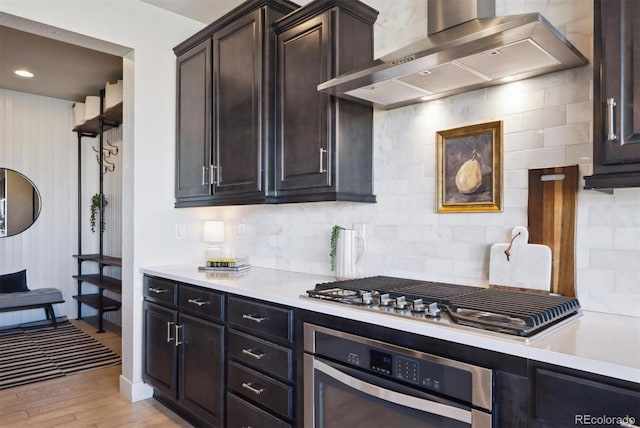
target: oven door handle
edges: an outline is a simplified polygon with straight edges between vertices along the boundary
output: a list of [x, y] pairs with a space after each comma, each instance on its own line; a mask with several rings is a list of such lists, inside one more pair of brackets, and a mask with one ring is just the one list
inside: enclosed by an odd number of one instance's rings
[[400, 406], [413, 408], [417, 410], [460, 421], [468, 424], [472, 424], [472, 412], [466, 410], [432, 401], [419, 398], [387, 389], [381, 387], [361, 380], [346, 374], [314, 358], [313, 361], [313, 368], [346, 385], [361, 392], [371, 396]]

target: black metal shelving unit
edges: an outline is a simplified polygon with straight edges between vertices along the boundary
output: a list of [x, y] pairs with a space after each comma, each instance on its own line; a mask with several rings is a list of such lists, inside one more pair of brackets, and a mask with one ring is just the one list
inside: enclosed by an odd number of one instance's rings
[[[122, 102], [105, 111], [104, 105], [105, 91], [100, 90], [100, 114], [73, 129], [77, 133], [78, 143], [78, 254], [74, 255], [78, 264], [78, 274], [73, 276], [77, 283], [77, 295], [73, 296], [77, 303], [78, 319], [82, 319], [82, 308], [83, 304], [98, 310], [98, 333], [104, 332], [103, 317], [105, 312], [118, 311], [121, 307], [121, 302], [104, 295], [105, 290], [120, 295], [122, 290], [122, 280], [105, 275], [104, 270], [107, 266], [122, 267], [122, 262], [121, 258], [104, 255], [104, 233], [102, 229], [104, 201], [101, 196], [97, 225], [99, 236], [99, 253], [83, 254], [82, 249], [82, 229], [81, 225], [82, 211], [82, 137], [99, 138], [99, 195], [103, 195], [104, 185], [104, 132], [110, 129], [119, 127], [122, 122]], [[82, 267], [84, 262], [98, 263], [99, 272], [94, 274], [83, 274]], [[83, 283], [91, 284], [98, 287], [98, 293], [83, 294]]]

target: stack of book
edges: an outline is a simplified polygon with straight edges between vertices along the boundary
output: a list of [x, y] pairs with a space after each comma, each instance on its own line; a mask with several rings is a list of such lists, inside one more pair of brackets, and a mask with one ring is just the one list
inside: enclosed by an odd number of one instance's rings
[[214, 258], [206, 260], [206, 266], [200, 266], [198, 271], [217, 272], [241, 272], [250, 269], [250, 266], [246, 257], [236, 258], [228, 258], [222, 257], [220, 258]]

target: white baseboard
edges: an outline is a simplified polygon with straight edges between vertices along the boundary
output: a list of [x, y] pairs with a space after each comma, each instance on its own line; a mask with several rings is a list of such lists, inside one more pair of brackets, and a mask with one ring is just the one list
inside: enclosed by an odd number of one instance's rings
[[143, 382], [139, 382], [134, 384], [124, 377], [125, 376], [120, 375], [119, 380], [119, 388], [120, 394], [131, 402], [135, 402], [149, 398], [151, 398], [153, 394], [153, 390], [150, 386]]

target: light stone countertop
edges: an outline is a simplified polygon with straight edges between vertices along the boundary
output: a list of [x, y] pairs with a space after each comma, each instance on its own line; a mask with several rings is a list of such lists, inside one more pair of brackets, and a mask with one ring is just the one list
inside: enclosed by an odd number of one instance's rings
[[444, 314], [441, 321], [417, 321], [359, 309], [349, 306], [302, 297], [306, 290], [313, 289], [317, 283], [333, 281], [332, 277], [254, 267], [237, 277], [217, 273], [199, 272], [196, 265], [147, 266], [140, 269], [143, 273], [226, 292], [372, 324], [512, 355], [630, 381], [640, 383], [640, 318], [585, 311], [578, 317], [559, 327], [540, 334], [527, 342], [523, 339], [452, 324]]

